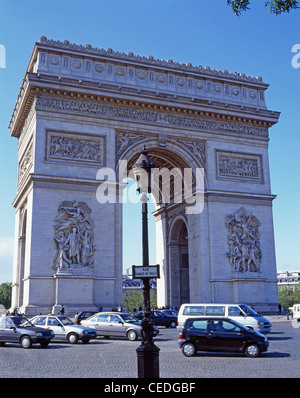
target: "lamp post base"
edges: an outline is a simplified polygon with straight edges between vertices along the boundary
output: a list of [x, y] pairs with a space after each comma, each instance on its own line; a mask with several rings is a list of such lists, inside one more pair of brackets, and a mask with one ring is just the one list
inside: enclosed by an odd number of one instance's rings
[[137, 354], [138, 370], [138, 378], [159, 378], [159, 353], [160, 349], [154, 344], [141, 344], [136, 350]]

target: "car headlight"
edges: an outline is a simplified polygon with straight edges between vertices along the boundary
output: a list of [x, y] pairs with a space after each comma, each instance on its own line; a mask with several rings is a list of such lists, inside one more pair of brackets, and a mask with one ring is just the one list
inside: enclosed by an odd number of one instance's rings
[[41, 337], [44, 335], [40, 332], [35, 332], [35, 336], [37, 337]]

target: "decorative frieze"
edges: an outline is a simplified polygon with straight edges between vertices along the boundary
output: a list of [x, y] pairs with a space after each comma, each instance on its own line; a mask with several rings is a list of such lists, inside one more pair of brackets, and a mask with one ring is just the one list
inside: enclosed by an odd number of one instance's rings
[[73, 133], [58, 132], [48, 131], [47, 144], [47, 159], [64, 160], [88, 163], [97, 163], [97, 165], [104, 165], [104, 145], [105, 141], [104, 137], [99, 137], [80, 135]]
[[185, 116], [177, 115], [167, 112], [152, 111], [123, 106], [111, 105], [107, 105], [100, 103], [66, 99], [62, 98], [37, 95], [36, 100], [36, 109], [49, 109], [67, 112], [77, 112], [83, 114], [100, 116], [112, 118], [118, 118], [132, 120], [136, 120], [142, 122], [149, 122], [172, 126], [191, 128], [199, 130], [221, 132], [238, 135], [256, 136], [266, 138], [268, 137], [268, 131], [267, 127], [253, 126], [246, 124], [216, 120], [199, 117]]
[[[160, 60], [150, 56], [147, 57], [134, 54], [131, 52], [125, 53], [114, 51], [110, 48], [106, 49], [101, 49], [88, 44], [84, 46], [75, 43], [71, 43], [67, 40], [61, 41], [52, 40], [44, 36], [40, 37], [38, 45], [41, 47], [45, 46], [68, 51], [78, 51], [89, 54], [91, 56], [102, 56], [105, 60], [106, 58], [118, 60], [123, 60], [129, 63], [138, 62], [138, 65], [142, 63], [146, 66], [151, 65], [158, 67], [165, 67], [184, 72], [190, 72], [198, 73], [210, 76], [212, 78], [229, 78], [241, 82], [253, 83], [259, 85], [263, 84], [261, 76], [257, 77], [249, 76], [243, 73], [236, 72], [232, 73], [226, 70], [218, 70], [208, 67], [198, 66], [194, 66], [190, 63], [181, 63], [171, 60]], [[50, 62], [53, 65], [58, 65], [59, 61], [59, 57], [56, 55], [49, 54]], [[95, 67], [96, 71], [100, 73], [104, 72], [104, 68], [103, 63], [98, 62]], [[124, 76], [124, 69], [119, 64], [116, 68], [116, 73], [120, 76]], [[75, 66], [78, 70], [83, 62], [79, 57], [77, 57]], [[141, 80], [145, 79], [144, 70], [140, 70], [138, 76]], [[42, 63], [46, 62], [45, 58], [48, 52], [42, 52], [41, 59]], [[177, 85], [183, 85], [184, 82], [182, 77], [178, 77]], [[63, 64], [66, 68], [66, 60], [63, 58]], [[86, 69], [90, 68], [87, 61]], [[162, 78], [158, 76], [158, 81], [162, 80]]]
[[261, 159], [260, 155], [253, 155], [251, 154], [237, 153], [216, 151], [217, 171], [217, 178], [222, 179], [239, 179], [243, 181], [248, 181], [261, 183], [263, 180], [262, 172]]

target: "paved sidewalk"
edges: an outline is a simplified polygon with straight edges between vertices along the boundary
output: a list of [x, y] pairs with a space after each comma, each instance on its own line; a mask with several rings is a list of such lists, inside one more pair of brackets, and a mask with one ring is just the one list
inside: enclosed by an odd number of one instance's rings
[[287, 320], [287, 315], [285, 314], [279, 314], [277, 315], [264, 315], [264, 317], [270, 321], [272, 324], [272, 322], [281, 321], [291, 321], [292, 319], [290, 314], [289, 320], [288, 318]]

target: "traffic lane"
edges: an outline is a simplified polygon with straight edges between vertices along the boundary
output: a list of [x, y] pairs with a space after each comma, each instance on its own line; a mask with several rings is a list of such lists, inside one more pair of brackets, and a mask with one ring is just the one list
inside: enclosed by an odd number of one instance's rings
[[[1, 377], [29, 377], [54, 378], [59, 377], [74, 378], [78, 377], [97, 378], [137, 378], [137, 355], [136, 350], [141, 343], [141, 339], [133, 342], [126, 339], [112, 338], [108, 340], [102, 338], [98, 338], [87, 344], [50, 343], [49, 348], [41, 348], [37, 346], [27, 350], [11, 344], [0, 348], [0, 357]], [[299, 377], [300, 371], [300, 348], [299, 335], [300, 329], [293, 328], [290, 323], [273, 323], [272, 332], [267, 336], [270, 342], [269, 351], [258, 358], [248, 358], [239, 354], [213, 353], [200, 353], [190, 358], [184, 357], [178, 346], [178, 330], [161, 328], [159, 334], [154, 340], [155, 345], [160, 348], [159, 363], [161, 378], [176, 378], [247, 377]]]

